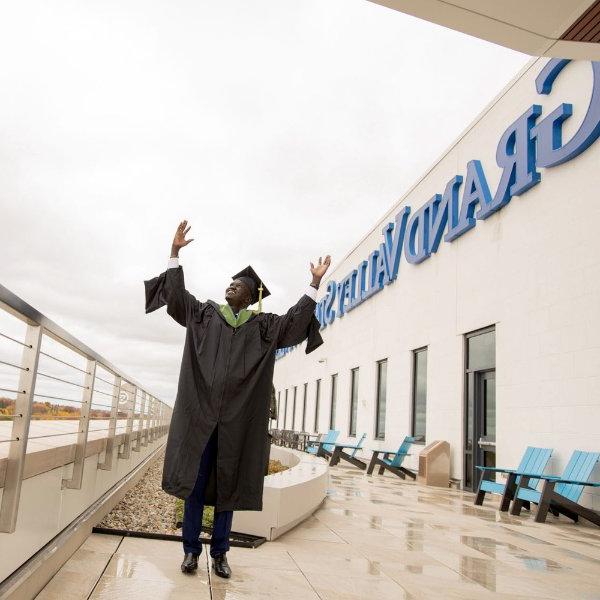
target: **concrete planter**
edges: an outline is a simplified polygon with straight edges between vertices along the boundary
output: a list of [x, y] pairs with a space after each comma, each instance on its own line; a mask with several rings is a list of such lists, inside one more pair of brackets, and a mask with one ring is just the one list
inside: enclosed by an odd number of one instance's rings
[[263, 511], [235, 511], [231, 530], [242, 533], [263, 536], [269, 541], [275, 539], [311, 515], [325, 498], [328, 482], [328, 466], [325, 460], [300, 451], [271, 445], [270, 459], [278, 460], [290, 468], [285, 471], [264, 477]]

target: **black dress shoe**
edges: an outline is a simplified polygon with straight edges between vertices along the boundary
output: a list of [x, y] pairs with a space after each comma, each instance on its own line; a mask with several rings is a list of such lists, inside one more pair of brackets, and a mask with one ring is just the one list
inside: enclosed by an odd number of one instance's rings
[[231, 574], [231, 570], [228, 564], [227, 559], [225, 554], [221, 554], [213, 557], [212, 562], [212, 566], [215, 572], [219, 577], [226, 578], [230, 578]]
[[185, 573], [192, 573], [197, 569], [198, 565], [198, 554], [193, 553], [189, 552], [185, 554], [184, 559], [181, 565], [181, 571]]

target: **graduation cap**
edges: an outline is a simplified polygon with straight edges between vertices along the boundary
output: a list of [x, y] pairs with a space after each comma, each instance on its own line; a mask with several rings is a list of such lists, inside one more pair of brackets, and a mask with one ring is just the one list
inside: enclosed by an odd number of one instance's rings
[[260, 278], [251, 266], [247, 266], [243, 270], [232, 276], [232, 279], [239, 279], [247, 285], [251, 293], [251, 305], [257, 302], [259, 303], [258, 312], [261, 312], [262, 299], [270, 295], [269, 290], [263, 284]]

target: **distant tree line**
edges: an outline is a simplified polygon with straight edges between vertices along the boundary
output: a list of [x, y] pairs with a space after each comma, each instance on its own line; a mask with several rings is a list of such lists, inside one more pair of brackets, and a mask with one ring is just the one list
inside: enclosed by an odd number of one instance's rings
[[[60, 404], [54, 404], [48, 401], [44, 402], [33, 401], [32, 406], [32, 417], [35, 419], [51, 419], [59, 417], [64, 420], [71, 418], [75, 420], [80, 418], [80, 407]], [[10, 420], [14, 414], [16, 400], [4, 397], [0, 397], [0, 420]], [[96, 409], [92, 408], [90, 412], [91, 417], [110, 418], [110, 410], [104, 409]], [[126, 418], [126, 414], [120, 413], [118, 418]]]

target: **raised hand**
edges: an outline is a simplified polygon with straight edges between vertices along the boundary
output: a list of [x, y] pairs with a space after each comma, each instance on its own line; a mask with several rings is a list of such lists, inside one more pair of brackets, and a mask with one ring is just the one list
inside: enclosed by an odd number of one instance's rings
[[331, 262], [331, 258], [328, 254], [323, 261], [320, 256], [316, 266], [310, 261], [310, 270], [313, 277], [313, 283], [318, 285], [329, 267]]
[[187, 246], [193, 239], [186, 240], [185, 237], [191, 228], [191, 226], [187, 226], [187, 220], [183, 220], [178, 226], [173, 240], [172, 246], [171, 257], [177, 257], [179, 250], [183, 247]]

